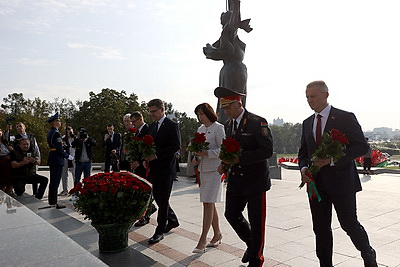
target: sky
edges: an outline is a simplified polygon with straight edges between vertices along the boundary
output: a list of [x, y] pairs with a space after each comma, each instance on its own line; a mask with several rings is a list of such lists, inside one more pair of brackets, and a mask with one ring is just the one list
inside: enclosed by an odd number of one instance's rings
[[[214, 43], [221, 35], [220, 14], [226, 10], [225, 0], [27, 0], [0, 0], [0, 100], [12, 93], [23, 93], [25, 98], [53, 101], [55, 97], [73, 100], [89, 100], [89, 92], [99, 93], [104, 87], [136, 94], [141, 102], [157, 98], [172, 103], [175, 110], [186, 113], [191, 117], [195, 117], [193, 110], [199, 103], [208, 102], [215, 108], [217, 101], [213, 93], [218, 84], [218, 76], [223, 63], [205, 58], [202, 49], [207, 43]], [[354, 112], [365, 132], [381, 126], [400, 130], [399, 102], [400, 90], [399, 70], [400, 64], [399, 5], [396, 0], [373, 1], [369, 0], [271, 0], [261, 1], [241, 0], [241, 19], [252, 18], [250, 23], [254, 30], [249, 33], [239, 29], [238, 35], [246, 45], [245, 63], [248, 70], [246, 109], [264, 117], [270, 122], [279, 117], [286, 122], [300, 123], [313, 113], [306, 102], [305, 88], [308, 83], [315, 80], [325, 80], [330, 90], [329, 103], [338, 108]]]

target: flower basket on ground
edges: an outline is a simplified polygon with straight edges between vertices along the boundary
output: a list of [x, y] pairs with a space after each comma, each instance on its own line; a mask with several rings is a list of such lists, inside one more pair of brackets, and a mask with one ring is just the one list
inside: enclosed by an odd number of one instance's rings
[[143, 216], [152, 201], [152, 185], [146, 180], [130, 172], [115, 172], [111, 173], [99, 173], [83, 179], [82, 183], [78, 183], [69, 193], [78, 196], [74, 206], [85, 218], [91, 220], [92, 224], [99, 233], [99, 250], [103, 252], [117, 252], [126, 249], [128, 242], [128, 230], [135, 221]]

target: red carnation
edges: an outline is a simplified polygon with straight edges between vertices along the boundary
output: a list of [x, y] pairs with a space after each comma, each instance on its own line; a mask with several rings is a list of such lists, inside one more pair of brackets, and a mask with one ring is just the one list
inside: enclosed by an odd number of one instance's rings
[[336, 129], [332, 129], [331, 132], [331, 136], [333, 141], [338, 141], [343, 144], [348, 144], [349, 142], [348, 138], [341, 132], [340, 131]]
[[79, 183], [75, 185], [75, 187], [70, 190], [69, 193], [70, 194], [72, 194], [77, 192], [82, 188], [82, 184], [80, 181]]
[[107, 192], [108, 191], [108, 187], [104, 185], [102, 186], [100, 186], [100, 191], [103, 192]]
[[116, 187], [112, 187], [111, 189], [110, 187], [110, 191], [112, 194], [116, 194], [117, 190], [117, 188]]
[[131, 127], [128, 131], [135, 134], [139, 131], [137, 129], [132, 127], [132, 129]]
[[227, 137], [229, 138], [224, 139], [222, 143], [225, 147], [226, 148], [226, 152], [230, 153], [234, 153], [240, 151], [240, 143], [237, 141], [232, 137]]
[[154, 138], [150, 135], [148, 134], [143, 137], [143, 142], [148, 146], [153, 146], [154, 142]]
[[203, 143], [207, 140], [206, 139], [205, 133], [199, 133], [197, 131], [194, 135], [196, 136], [193, 139], [194, 142], [198, 144]]

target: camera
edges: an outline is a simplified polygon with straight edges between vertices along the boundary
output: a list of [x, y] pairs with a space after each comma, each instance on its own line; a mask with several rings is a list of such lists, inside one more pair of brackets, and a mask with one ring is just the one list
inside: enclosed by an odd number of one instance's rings
[[30, 153], [25, 154], [28, 156], [26, 157], [31, 157], [33, 155]]
[[13, 123], [11, 122], [16, 120], [16, 118], [14, 117], [7, 117], [6, 120], [7, 124], [10, 125]]
[[79, 138], [82, 140], [86, 139], [88, 136], [87, 132], [85, 128], [80, 128], [79, 131]]

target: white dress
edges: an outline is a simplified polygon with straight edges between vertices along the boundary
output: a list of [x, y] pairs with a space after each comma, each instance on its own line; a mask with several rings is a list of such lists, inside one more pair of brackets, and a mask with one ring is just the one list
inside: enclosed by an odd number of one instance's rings
[[200, 178], [200, 202], [211, 203], [221, 202], [222, 197], [221, 193], [222, 189], [221, 176], [217, 171], [217, 169], [221, 161], [219, 158], [220, 148], [223, 140], [225, 136], [224, 126], [218, 122], [214, 122], [208, 127], [201, 125], [198, 130], [199, 133], [206, 133], [206, 141], [209, 142], [209, 149], [206, 156], [199, 157], [200, 162], [199, 166]]

